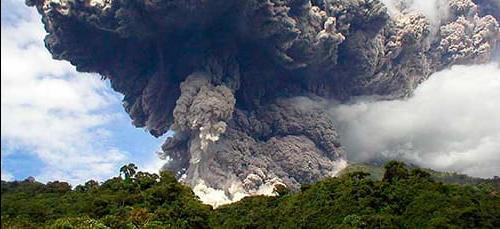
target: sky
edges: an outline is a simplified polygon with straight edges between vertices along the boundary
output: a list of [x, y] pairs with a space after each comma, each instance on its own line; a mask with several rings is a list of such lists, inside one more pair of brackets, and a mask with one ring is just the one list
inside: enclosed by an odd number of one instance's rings
[[109, 82], [101, 80], [98, 75], [78, 73], [68, 62], [53, 60], [44, 46], [43, 40], [45, 32], [35, 9], [26, 7], [23, 0], [2, 0], [1, 10], [1, 173], [2, 180], [24, 179], [30, 175], [42, 182], [54, 180], [67, 181], [74, 185], [84, 182], [90, 179], [103, 180], [118, 175], [120, 167], [126, 163], [135, 163], [142, 170], [156, 172], [164, 162], [155, 153], [159, 149], [165, 137], [156, 139], [142, 129], [133, 127], [129, 118], [122, 108], [122, 95], [115, 92], [110, 88]]
[[[43, 182], [54, 180], [67, 181], [74, 185], [93, 179], [102, 181], [116, 175], [123, 164], [133, 162], [142, 170], [156, 172], [165, 161], [159, 160], [156, 153], [165, 137], [156, 139], [142, 129], [133, 127], [121, 104], [122, 96], [111, 89], [108, 82], [96, 75], [79, 73], [67, 62], [53, 60], [43, 44], [45, 33], [39, 17], [33, 8], [24, 7], [24, 0], [2, 0], [1, 11], [1, 162], [2, 180], [24, 179], [31, 175]], [[498, 62], [482, 65], [453, 67], [434, 74], [417, 89], [412, 97], [400, 100], [380, 101], [373, 98], [358, 98], [347, 104], [330, 104], [330, 109], [349, 159], [355, 161], [371, 161], [378, 158], [401, 159], [421, 166], [439, 170], [454, 171], [480, 177], [500, 175], [500, 66]], [[426, 5], [415, 5], [419, 9], [435, 9]], [[426, 10], [430, 16], [437, 15], [438, 10]]]

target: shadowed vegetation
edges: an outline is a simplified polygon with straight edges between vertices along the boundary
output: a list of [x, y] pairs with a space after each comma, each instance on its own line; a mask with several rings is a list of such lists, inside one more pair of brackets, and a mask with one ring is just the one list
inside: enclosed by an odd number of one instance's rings
[[[68, 183], [55, 181], [43, 184], [30, 179], [23, 181], [1, 182], [1, 210], [2, 228], [429, 228], [448, 227], [469, 228], [500, 228], [500, 199], [493, 184], [498, 184], [498, 178], [490, 180], [473, 180], [473, 185], [448, 184], [435, 180], [438, 173], [418, 168], [409, 168], [401, 162], [391, 161], [385, 165], [385, 172], [381, 173], [379, 168], [362, 165], [351, 166], [339, 177], [326, 179], [311, 185], [303, 185], [300, 192], [292, 193], [282, 187], [276, 190], [279, 195], [272, 197], [260, 196], [248, 197], [238, 202], [214, 209], [201, 203], [190, 188], [178, 182], [172, 174], [163, 172], [159, 175], [137, 171], [133, 163], [122, 167], [121, 172], [125, 178], [115, 177], [103, 182], [89, 181], [72, 189]], [[368, 170], [377, 170], [371, 175]]]

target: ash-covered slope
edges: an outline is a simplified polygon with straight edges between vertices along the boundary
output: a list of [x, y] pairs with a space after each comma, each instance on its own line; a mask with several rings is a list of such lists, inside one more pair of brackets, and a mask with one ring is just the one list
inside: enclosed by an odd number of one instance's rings
[[160, 136], [170, 129], [177, 134], [166, 140], [162, 153], [174, 160], [164, 167], [177, 172], [182, 179], [193, 186], [200, 184], [228, 191], [255, 192], [266, 186], [282, 183], [292, 188], [334, 174], [344, 162], [345, 155], [331, 119], [321, 106], [314, 105], [324, 99], [344, 100], [358, 95], [378, 95], [390, 98], [406, 96], [431, 73], [453, 64], [488, 62], [499, 39], [499, 26], [494, 16], [481, 14], [478, 7], [470, 0], [445, 0], [447, 16], [432, 21], [423, 14], [411, 7], [414, 1], [391, 1], [391, 13], [379, 0], [201, 0], [185, 1], [123, 0], [28, 0], [26, 4], [37, 7], [47, 31], [46, 45], [55, 59], [69, 60], [81, 72], [96, 72], [108, 79], [115, 90], [124, 94], [124, 106], [136, 127], [145, 127], [153, 136]]

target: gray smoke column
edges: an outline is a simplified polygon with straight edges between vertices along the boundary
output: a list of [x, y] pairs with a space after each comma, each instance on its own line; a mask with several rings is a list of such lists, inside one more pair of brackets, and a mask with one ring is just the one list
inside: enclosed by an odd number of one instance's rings
[[[336, 172], [344, 160], [345, 154], [330, 115], [323, 107], [314, 105], [323, 99], [346, 100], [354, 96], [375, 95], [390, 99], [411, 95], [416, 86], [434, 72], [454, 64], [481, 63], [489, 61], [499, 39], [499, 27], [495, 16], [481, 14], [481, 8], [469, 0], [450, 0], [445, 2], [449, 16], [435, 22], [405, 0], [391, 6], [394, 13], [389, 13], [386, 6], [378, 0], [197, 0], [190, 1], [108, 0], [28, 0], [26, 4], [37, 7], [48, 34], [45, 39], [46, 46], [55, 59], [69, 60], [80, 72], [95, 72], [110, 80], [113, 89], [124, 94], [124, 106], [135, 126], [146, 128], [153, 136], [160, 136], [172, 129], [176, 134], [165, 142], [162, 155], [173, 159], [163, 167], [176, 172], [185, 182], [194, 186], [201, 183], [207, 187], [223, 190], [230, 194], [235, 183], [239, 183], [239, 189], [249, 193], [280, 182], [293, 189]], [[484, 0], [485, 10], [497, 12], [489, 2]]]

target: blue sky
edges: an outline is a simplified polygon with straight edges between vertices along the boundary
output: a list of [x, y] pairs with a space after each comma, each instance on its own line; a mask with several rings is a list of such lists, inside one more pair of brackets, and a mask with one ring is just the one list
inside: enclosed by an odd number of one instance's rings
[[22, 179], [32, 175], [39, 181], [61, 180], [68, 181], [75, 185], [90, 179], [103, 180], [118, 174], [119, 166], [132, 161], [141, 169], [153, 172], [157, 171], [163, 163], [155, 154], [165, 138], [156, 139], [141, 129], [133, 127], [128, 116], [124, 111], [121, 104], [122, 95], [111, 90], [109, 82], [100, 80], [99, 76], [79, 73], [67, 62], [53, 60], [43, 44], [45, 33], [35, 9], [26, 7], [23, 0], [2, 0], [1, 9], [1, 88], [1, 162], [2, 179]]

